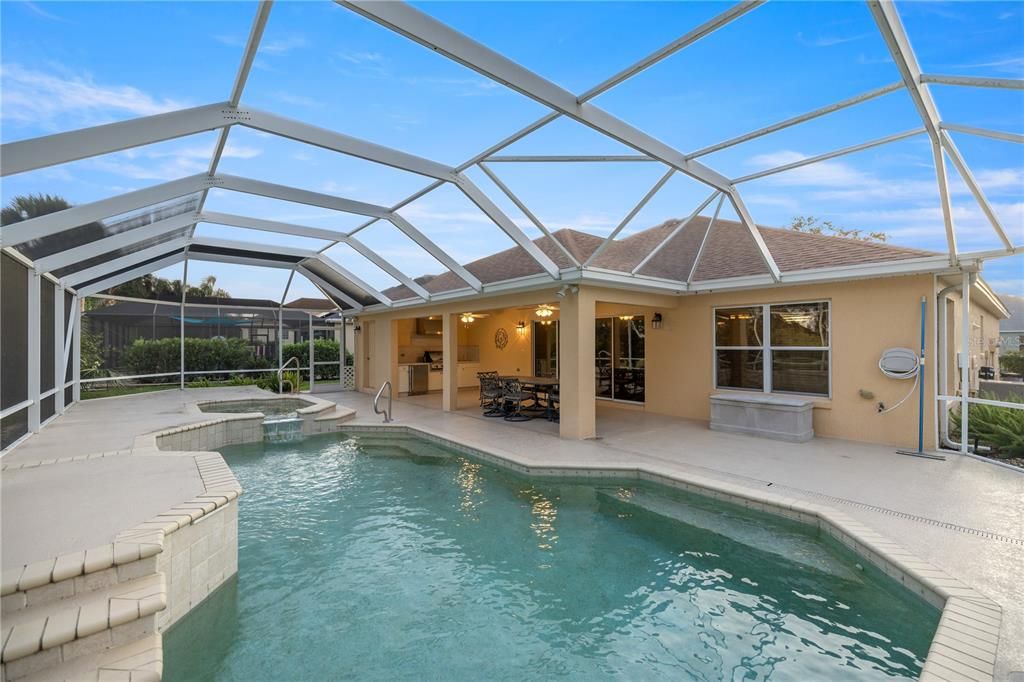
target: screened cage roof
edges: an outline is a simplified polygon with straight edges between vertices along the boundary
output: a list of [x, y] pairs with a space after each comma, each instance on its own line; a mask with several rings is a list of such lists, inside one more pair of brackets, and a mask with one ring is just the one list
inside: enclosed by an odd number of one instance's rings
[[[131, 153], [157, 161], [175, 152], [193, 160], [182, 169], [151, 174], [157, 182], [4, 225], [1, 244], [83, 296], [184, 261], [207, 261], [289, 271], [288, 287], [297, 273], [345, 312], [384, 308], [548, 284], [591, 282], [678, 293], [898, 274], [950, 272], [1021, 252], [1024, 242], [1020, 215], [1006, 213], [984, 193], [986, 182], [1024, 194], [1019, 152], [1011, 181], [989, 171], [974, 173], [960, 145], [1023, 143], [1024, 135], [962, 122], [971, 102], [985, 110], [990, 92], [1016, 96], [1024, 80], [990, 75], [947, 75], [923, 71], [895, 4], [870, 0], [862, 17], [883, 55], [884, 84], [874, 83], [847, 97], [713, 141], [700, 140], [699, 125], [680, 131], [646, 120], [654, 107], [699, 107], [700, 94], [658, 71], [673, 61], [697, 60], [696, 68], [718, 69], [708, 56], [719, 39], [724, 50], [738, 49], [729, 29], [770, 16], [760, 1], [683, 10], [694, 23], [674, 28], [662, 22], [649, 29], [663, 41], [589, 86], [575, 83], [587, 69], [570, 70], [566, 60], [551, 67], [572, 90], [548, 79], [535, 66], [546, 46], [529, 33], [532, 7], [508, 19], [511, 38], [520, 30], [533, 53], [502, 37], [498, 50], [452, 27], [466, 23], [476, 33], [473, 11], [460, 4], [428, 6], [350, 0], [334, 3], [358, 39], [432, 66], [432, 74], [387, 75], [399, 88], [379, 88], [361, 105], [383, 116], [401, 116], [404, 99], [411, 110], [425, 80], [450, 92], [451, 111], [422, 104], [421, 111], [456, 121], [454, 130], [394, 134], [394, 139], [366, 139], [358, 134], [368, 117], [335, 115], [311, 96], [270, 97], [263, 86], [247, 100], [247, 85], [257, 71], [276, 68], [257, 61], [305, 44], [270, 21], [272, 2], [258, 3], [234, 78], [222, 83], [226, 100], [189, 107], [154, 106], [161, 112], [2, 144], [2, 175], [7, 178]], [[916, 189], [934, 192], [935, 203], [921, 238], [902, 246], [765, 227], [750, 207], [766, 206], [762, 182], [776, 182], [777, 197], [805, 214], [794, 177], [812, 185], [831, 178], [825, 201], [864, 200], [864, 230], [872, 230], [870, 207], [888, 189], [835, 160], [881, 148], [911, 150], [925, 160], [912, 163]], [[627, 201], [625, 211], [598, 231], [545, 218], [535, 199], [538, 185], [556, 184], [567, 175], [585, 179], [582, 191], [566, 188], [561, 203]], [[381, 52], [334, 51], [329, 59], [363, 78], [384, 67]], [[758, 145], [768, 138], [839, 142], [813, 153], [766, 153]], [[758, 120], [749, 110], [769, 95], [754, 82], [752, 107], [704, 112], [710, 130], [722, 120]], [[650, 108], [632, 109], [634, 121], [617, 115], [624, 91], [651, 98]], [[971, 96], [954, 100], [955, 118], [945, 119], [933, 89], [950, 88]], [[315, 188], [290, 179], [307, 166], [322, 169], [328, 179]], [[274, 160], [259, 178], [246, 173], [260, 143]], [[958, 227], [967, 201], [981, 218], [985, 235]], [[212, 143], [212, 155], [197, 162], [181, 144]], [[818, 22], [817, 14], [843, 9], [805, 6], [794, 20]], [[498, 90], [512, 93], [495, 108], [473, 96]], [[4, 65], [7, 84], [26, 78], [25, 67]], [[807, 64], [806, 87], [817, 88], [823, 73]], [[896, 110], [913, 121], [909, 128], [891, 128]], [[614, 50], [607, 36], [579, 49]], [[853, 71], [827, 77], [861, 82]], [[673, 217], [646, 223], [660, 211]], [[738, 71], [732, 86], [746, 86]], [[379, 113], [385, 104], [400, 111]], [[432, 210], [441, 201], [449, 211]]]

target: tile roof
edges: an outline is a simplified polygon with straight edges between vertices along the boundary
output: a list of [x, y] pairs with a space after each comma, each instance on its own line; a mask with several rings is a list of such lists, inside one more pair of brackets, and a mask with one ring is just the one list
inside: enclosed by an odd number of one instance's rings
[[336, 307], [335, 303], [327, 299], [319, 298], [300, 297], [290, 302], [284, 304], [284, 308], [298, 308], [306, 310], [334, 310]]
[[[592, 267], [629, 273], [638, 266], [649, 253], [671, 235], [670, 240], [639, 270], [638, 274], [686, 282], [712, 219], [706, 216], [697, 216], [679, 230], [684, 220], [674, 219], [610, 243], [592, 263]], [[934, 252], [880, 243], [759, 226], [758, 230], [782, 272], [883, 262], [911, 258], [938, 255]], [[694, 274], [695, 282], [768, 273], [756, 244], [744, 226], [739, 222], [719, 219], [715, 221]], [[542, 269], [521, 247], [517, 246], [466, 264], [466, 269], [486, 284], [542, 273]], [[604, 242], [602, 237], [570, 229], [563, 229], [552, 234], [582, 263]], [[418, 280], [431, 294], [465, 288], [466, 284], [452, 272], [423, 277]], [[561, 268], [571, 267], [572, 263], [548, 236], [533, 240]], [[407, 287], [399, 286], [383, 292], [395, 300], [416, 297]]]

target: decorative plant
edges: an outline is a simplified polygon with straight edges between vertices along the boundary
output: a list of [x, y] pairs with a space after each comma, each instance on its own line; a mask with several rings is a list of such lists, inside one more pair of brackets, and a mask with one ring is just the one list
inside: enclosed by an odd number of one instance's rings
[[[996, 455], [1002, 457], [1024, 457], [1024, 409], [1019, 409], [980, 404], [970, 404], [968, 432], [969, 440], [995, 447]], [[958, 433], [961, 427], [961, 413], [957, 410], [949, 414], [954, 431]], [[1024, 404], [1024, 398], [1017, 396], [1010, 396], [1000, 399], [1004, 402]], [[981, 397], [992, 399], [998, 399], [990, 394], [985, 394]]]

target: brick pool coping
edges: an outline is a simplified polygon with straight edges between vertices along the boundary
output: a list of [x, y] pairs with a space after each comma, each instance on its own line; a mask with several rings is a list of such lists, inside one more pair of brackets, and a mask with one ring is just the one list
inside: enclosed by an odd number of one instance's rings
[[919, 679], [931, 682], [968, 680], [982, 682], [993, 680], [1003, 610], [996, 602], [839, 510], [760, 489], [650, 465], [539, 465], [527, 461], [510, 451], [465, 444], [449, 437], [442, 431], [419, 425], [360, 425], [343, 425], [343, 433], [401, 433], [415, 435], [502, 468], [533, 477], [609, 478], [645, 481], [691, 492], [803, 523], [824, 532], [941, 611], [941, 616]]

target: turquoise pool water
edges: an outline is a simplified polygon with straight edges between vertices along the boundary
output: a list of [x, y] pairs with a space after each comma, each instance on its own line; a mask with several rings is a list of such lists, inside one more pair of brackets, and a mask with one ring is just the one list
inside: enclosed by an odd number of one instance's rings
[[222, 452], [246, 491], [241, 499], [239, 575], [165, 634], [165, 680], [514, 680], [559, 678], [579, 680], [863, 680], [917, 677], [939, 618], [938, 612], [872, 569], [860, 570], [857, 557], [799, 525], [704, 498], [635, 484], [588, 484], [521, 478], [415, 438], [330, 435], [293, 443], [232, 446]]
[[199, 411], [211, 413], [252, 413], [259, 412], [267, 416], [295, 415], [297, 411], [315, 404], [305, 400], [294, 398], [281, 398], [279, 399], [252, 399], [198, 403]]

